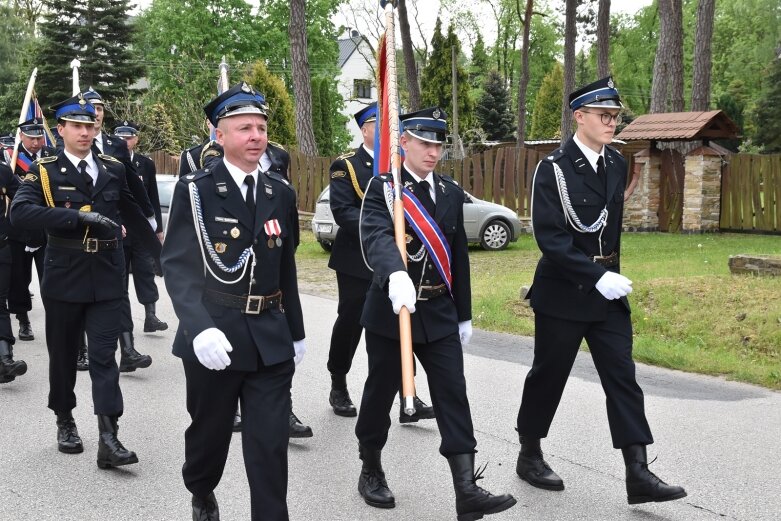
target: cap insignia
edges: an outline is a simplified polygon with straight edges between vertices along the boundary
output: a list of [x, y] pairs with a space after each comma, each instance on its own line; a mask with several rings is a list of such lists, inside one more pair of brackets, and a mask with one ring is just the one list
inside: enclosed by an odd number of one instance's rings
[[614, 88], [614, 84], [612, 78], [608, 80], [607, 85], [610, 89]]
[[439, 119], [441, 115], [441, 113], [439, 109], [435, 109], [432, 113], [432, 117], [435, 119]]
[[243, 82], [241, 86], [241, 90], [246, 93], [251, 93], [252, 90], [246, 82]]

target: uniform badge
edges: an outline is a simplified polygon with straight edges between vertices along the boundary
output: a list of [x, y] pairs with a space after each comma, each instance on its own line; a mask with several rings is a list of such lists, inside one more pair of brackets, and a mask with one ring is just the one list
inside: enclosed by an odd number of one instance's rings
[[226, 253], [225, 252], [227, 247], [226, 243], [219, 242], [215, 244], [215, 251], [220, 254]]
[[66, 201], [64, 204], [64, 207], [67, 208], [71, 208], [71, 203], [70, 201]]
[[331, 178], [333, 179], [342, 178], [346, 177], [346, 173], [342, 171], [336, 171], [331, 173]]
[[609, 78], [608, 83], [607, 81], [607, 86], [612, 89], [613, 87], [614, 89], [614, 83], [612, 79], [613, 78]]
[[265, 191], [265, 195], [266, 193], [267, 197], [271, 197], [273, 194], [273, 190], [271, 186], [267, 184], [264, 183]]
[[79, 210], [79, 211], [84, 212], [91, 212], [92, 210], [91, 205], [83, 205]]
[[432, 113], [432, 117], [435, 119], [439, 119], [441, 115], [441, 113], [439, 109], [435, 109]]
[[195, 176], [194, 174], [189, 174], [184, 177], [188, 180], [192, 180]]
[[33, 181], [31, 182], [37, 181], [38, 177], [35, 175], [31, 173], [28, 173], [23, 179], [23, 181]]
[[413, 184], [411, 181], [405, 181], [404, 183], [404, 187], [409, 189], [410, 188], [414, 185]]
[[247, 93], [251, 93], [252, 91], [252, 90], [246, 82], [242, 82], [241, 89], [243, 92]]
[[405, 234], [405, 240], [406, 244], [410, 244], [413, 240], [413, 239], [412, 235], [408, 234]]
[[443, 193], [445, 192], [445, 186], [443, 182], [441, 181], [439, 181], [439, 185]]
[[279, 223], [277, 219], [267, 220], [264, 226], [264, 230], [266, 234], [269, 238], [266, 245], [270, 248], [274, 248], [274, 245], [279, 246], [278, 247], [282, 245], [281, 236], [281, 228]]
[[226, 183], [219, 182], [221, 183], [216, 183], [217, 191], [219, 193], [224, 193], [228, 191], [228, 189]]
[[240, 231], [237, 227], [233, 227], [230, 231], [230, 233], [231, 237], [235, 239], [239, 237], [240, 235]]

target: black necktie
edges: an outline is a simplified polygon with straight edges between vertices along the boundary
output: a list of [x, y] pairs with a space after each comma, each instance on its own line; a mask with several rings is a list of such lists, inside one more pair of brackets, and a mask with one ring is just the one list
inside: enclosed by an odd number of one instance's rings
[[247, 186], [246, 199], [245, 199], [247, 207], [252, 217], [252, 222], [254, 223], [256, 209], [255, 198], [255, 182], [253, 176], [248, 174], [245, 178], [245, 182]]
[[93, 181], [92, 177], [88, 174], [87, 169], [87, 163], [85, 160], [81, 160], [78, 165], [79, 172], [84, 180], [90, 193], [92, 192], [93, 185]]
[[429, 182], [425, 180], [421, 180], [418, 184], [421, 192], [417, 194], [418, 198], [428, 212], [433, 218], [435, 211], [435, 204], [431, 197], [430, 192], [430, 186]]
[[600, 155], [597, 162], [597, 174], [604, 186], [606, 187], [606, 173], [604, 161], [604, 156]]

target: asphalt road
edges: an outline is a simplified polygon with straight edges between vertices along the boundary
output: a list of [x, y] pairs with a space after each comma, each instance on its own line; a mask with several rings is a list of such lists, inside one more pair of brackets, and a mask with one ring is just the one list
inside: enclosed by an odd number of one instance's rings
[[[512, 493], [519, 501], [513, 509], [486, 519], [603, 520], [781, 520], [781, 394], [752, 386], [639, 365], [638, 378], [645, 392], [647, 413], [657, 443], [649, 447], [649, 458], [659, 457], [650, 468], [666, 481], [685, 486], [690, 496], [676, 502], [630, 506], [626, 504], [621, 453], [612, 449], [601, 388], [589, 354], [580, 354], [548, 439], [543, 444], [549, 462], [565, 481], [564, 492], [547, 492], [530, 487], [514, 475], [518, 444], [514, 426], [523, 383], [532, 355], [531, 339], [477, 331], [465, 354], [466, 375], [478, 446], [477, 463], [489, 463], [481, 485], [495, 493]], [[121, 376], [126, 412], [120, 420], [120, 440], [139, 455], [139, 464], [107, 471], [96, 468], [97, 426], [92, 410], [88, 375], [80, 372], [77, 385], [78, 406], [74, 413], [86, 450], [80, 455], [67, 455], [57, 452], [55, 417], [46, 407], [48, 385], [43, 312], [37, 294], [31, 316], [36, 338], [33, 342], [17, 342], [16, 357], [28, 361], [29, 373], [10, 384], [0, 385], [0, 521], [179, 520], [190, 519], [189, 496], [181, 481], [184, 430], [187, 426], [182, 365], [169, 352], [176, 320], [166, 296], [158, 305], [158, 315], [173, 327], [162, 334], [142, 334], [143, 307], [134, 305], [138, 349], [154, 358], [152, 367]], [[454, 496], [447, 461], [438, 454], [439, 437], [433, 420], [403, 427], [395, 419], [383, 458], [388, 482], [396, 497], [397, 508], [385, 511], [365, 506], [356, 489], [360, 464], [354, 432], [355, 419], [335, 417], [327, 403], [330, 381], [326, 368], [327, 350], [336, 307], [332, 299], [304, 295], [308, 351], [294, 379], [294, 410], [315, 432], [314, 438], [290, 442], [289, 505], [292, 520], [443, 520], [455, 518]], [[224, 521], [249, 519], [249, 492], [241, 455], [241, 435], [236, 434], [223, 480], [216, 491]], [[354, 400], [358, 404], [366, 371], [366, 352], [360, 347], [347, 383]], [[416, 379], [420, 395], [428, 401], [429, 394], [423, 370]]]

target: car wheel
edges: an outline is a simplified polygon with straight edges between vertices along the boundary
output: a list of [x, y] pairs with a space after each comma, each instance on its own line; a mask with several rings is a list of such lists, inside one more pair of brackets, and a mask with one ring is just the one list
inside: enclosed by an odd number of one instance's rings
[[503, 222], [499, 220], [493, 220], [487, 224], [483, 230], [480, 243], [482, 248], [490, 251], [501, 250], [507, 247], [507, 246], [510, 241], [510, 231], [508, 226]]
[[327, 252], [331, 252], [333, 243], [329, 241], [319, 241], [319, 243], [323, 250]]

